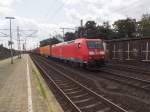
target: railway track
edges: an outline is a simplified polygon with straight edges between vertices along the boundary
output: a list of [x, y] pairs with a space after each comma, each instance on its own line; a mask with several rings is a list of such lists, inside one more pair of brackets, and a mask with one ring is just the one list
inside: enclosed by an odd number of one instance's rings
[[45, 61], [39, 58], [32, 56], [31, 56], [33, 60], [37, 66], [49, 82], [53, 83], [53, 84], [57, 90], [65, 99], [65, 101], [67, 101], [71, 107], [70, 111], [73, 112], [128, 112], [128, 111], [115, 104], [108, 99], [107, 99], [88, 88], [77, 81], [70, 77], [66, 74], [62, 72], [56, 68], [55, 68]]
[[149, 66], [142, 67], [138, 67], [134, 65], [129, 65], [117, 64], [107, 63], [107, 67], [112, 68], [119, 70], [124, 70], [128, 71], [139, 74], [144, 74], [150, 76], [150, 71], [148, 67]]
[[128, 85], [138, 89], [140, 89], [147, 92], [150, 92], [150, 81], [142, 79], [135, 77], [134, 77], [127, 75], [123, 75], [126, 73], [121, 73], [121, 71], [117, 72], [112, 69], [106, 68], [101, 68], [101, 70], [100, 71], [105, 73], [105, 77], [103, 74], [103, 77], [108, 78], [115, 81]]
[[[106, 68], [102, 68], [99, 70], [98, 68], [98, 71], [100, 71], [100, 74], [99, 73], [95, 73], [100, 75], [97, 75], [98, 77], [102, 77], [106, 79], [112, 80], [119, 83], [124, 84], [122, 85], [127, 85], [127, 86], [135, 88], [149, 93], [150, 91], [150, 81], [145, 80], [135, 77], [133, 77], [123, 73], [122, 74], [120, 70], [119, 74], [117, 71], [117, 73], [112, 70], [113, 69]], [[58, 66], [62, 68], [62, 66], [59, 66], [58, 64]], [[42, 58], [45, 60], [47, 59]], [[63, 68], [65, 69], [64, 66]]]

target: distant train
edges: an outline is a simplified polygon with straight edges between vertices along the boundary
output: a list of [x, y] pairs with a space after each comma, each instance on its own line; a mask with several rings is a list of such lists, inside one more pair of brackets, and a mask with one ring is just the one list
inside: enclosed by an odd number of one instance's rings
[[52, 59], [59, 60], [64, 62], [71, 63], [73, 65], [85, 67], [97, 66], [98, 67], [105, 64], [105, 53], [103, 41], [100, 39], [89, 39], [82, 38], [78, 39], [66, 42], [58, 43], [60, 44], [49, 45], [35, 49], [34, 48], [34, 52], [44, 56], [54, 58]]

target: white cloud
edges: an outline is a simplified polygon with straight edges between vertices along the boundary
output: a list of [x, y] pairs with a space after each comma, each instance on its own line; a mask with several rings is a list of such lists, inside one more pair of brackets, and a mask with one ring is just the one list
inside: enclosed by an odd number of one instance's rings
[[13, 13], [14, 11], [14, 10], [8, 7], [0, 7], [0, 16], [5, 16]]
[[68, 19], [71, 22], [75, 21], [75, 23], [81, 19], [84, 19], [84, 21], [90, 20], [88, 19], [94, 20], [100, 23], [101, 23], [104, 21], [109, 21], [112, 23], [116, 20], [128, 17], [134, 18], [138, 18], [139, 19], [143, 13], [147, 13], [150, 12], [150, 8], [149, 7], [150, 1], [148, 0], [141, 0], [143, 1], [137, 0], [132, 0], [128, 1], [120, 0], [81, 0], [62, 0], [65, 4], [66, 2], [65, 12], [66, 10], [66, 15]]
[[62, 0], [66, 5], [70, 5], [77, 4], [82, 0]]
[[11, 5], [14, 1], [15, 0], [1, 0], [0, 2], [0, 6], [4, 6], [7, 7]]
[[0, 16], [2, 16], [13, 15], [14, 13], [14, 9], [12, 7], [13, 4], [21, 2], [21, 0], [0, 0]]

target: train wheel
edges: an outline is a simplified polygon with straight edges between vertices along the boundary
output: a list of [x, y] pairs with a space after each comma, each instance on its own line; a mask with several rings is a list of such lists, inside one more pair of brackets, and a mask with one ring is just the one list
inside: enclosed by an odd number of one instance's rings
[[75, 62], [73, 63], [74, 67], [80, 67], [80, 64], [77, 62]]
[[80, 67], [86, 69], [87, 67], [87, 65], [83, 63], [80, 63]]

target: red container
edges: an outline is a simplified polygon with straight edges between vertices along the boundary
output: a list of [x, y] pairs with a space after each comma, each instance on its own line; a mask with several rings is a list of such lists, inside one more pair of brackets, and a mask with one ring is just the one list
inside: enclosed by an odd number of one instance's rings
[[50, 45], [46, 45], [48, 46], [40, 47], [40, 54], [47, 57], [51, 55], [51, 46]]

